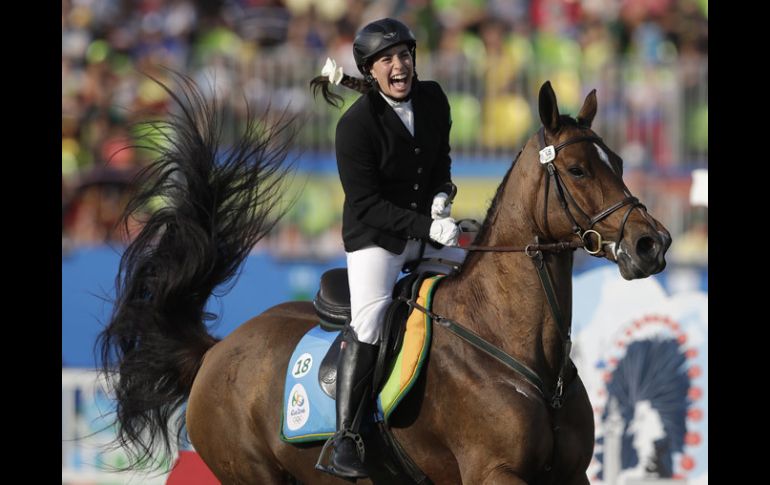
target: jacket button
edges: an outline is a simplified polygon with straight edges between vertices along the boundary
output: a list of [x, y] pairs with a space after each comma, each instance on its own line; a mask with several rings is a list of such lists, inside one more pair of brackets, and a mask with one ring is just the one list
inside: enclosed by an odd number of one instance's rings
[[413, 188], [414, 190], [418, 190], [419, 188], [419, 184], [414, 184]]
[[422, 167], [418, 167], [417, 172], [419, 174], [421, 174], [423, 170], [423, 168]]
[[417, 204], [416, 202], [412, 202], [411, 204], [410, 202], [410, 206], [412, 209], [416, 209], [417, 208]]
[[419, 155], [421, 153], [421, 149], [418, 147], [414, 149], [414, 154]]

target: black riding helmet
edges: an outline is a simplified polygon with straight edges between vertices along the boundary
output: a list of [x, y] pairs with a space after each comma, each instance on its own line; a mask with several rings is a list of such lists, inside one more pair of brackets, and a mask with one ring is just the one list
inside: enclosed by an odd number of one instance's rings
[[416, 65], [416, 40], [410, 29], [400, 21], [390, 18], [385, 18], [370, 23], [360, 30], [353, 41], [353, 52], [355, 61], [359, 70], [365, 77], [368, 82], [372, 81], [371, 77], [366, 68], [373, 57], [380, 52], [400, 43], [406, 43], [411, 53], [414, 65]]

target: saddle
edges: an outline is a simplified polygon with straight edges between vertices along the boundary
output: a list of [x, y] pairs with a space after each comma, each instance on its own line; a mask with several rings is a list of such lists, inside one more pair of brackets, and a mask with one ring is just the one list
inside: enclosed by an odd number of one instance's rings
[[[436, 275], [432, 273], [412, 273], [397, 281], [393, 291], [393, 301], [386, 311], [381, 329], [379, 354], [375, 365], [372, 392], [376, 397], [384, 381], [388, 364], [397, 353], [403, 341], [405, 322], [410, 310], [409, 306], [398, 297], [409, 299], [416, 297], [424, 279]], [[335, 268], [324, 273], [321, 278], [319, 290], [313, 302], [314, 307], [319, 318], [321, 328], [328, 331], [342, 330], [351, 321], [350, 296], [346, 268]], [[340, 332], [322, 361], [319, 372], [319, 384], [324, 393], [333, 399], [336, 399], [336, 379], [337, 363], [343, 334]]]
[[[435, 286], [435, 274], [412, 272], [398, 282], [393, 291], [393, 302], [386, 312], [380, 335], [380, 349], [374, 372], [372, 395], [367, 398], [374, 406], [369, 418], [363, 422], [361, 432], [367, 451], [367, 471], [374, 484], [428, 485], [432, 483], [408, 455], [392, 433], [387, 419], [420, 374], [422, 360], [426, 354], [430, 340], [430, 319], [422, 314], [414, 315], [409, 319], [410, 332], [405, 332], [411, 307], [398, 297], [421, 298]], [[303, 337], [291, 357], [284, 394], [281, 439], [293, 443], [313, 442], [333, 435], [335, 416], [336, 374], [342, 331], [350, 320], [349, 292], [346, 268], [336, 268], [323, 273], [319, 290], [313, 302], [320, 322]], [[316, 378], [311, 370], [316, 359], [321, 361]], [[397, 361], [402, 363], [393, 368]]]

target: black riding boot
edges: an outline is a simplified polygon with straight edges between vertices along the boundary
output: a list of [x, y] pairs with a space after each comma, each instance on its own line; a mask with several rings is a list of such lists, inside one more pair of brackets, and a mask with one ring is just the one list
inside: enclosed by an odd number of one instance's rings
[[361, 418], [356, 419], [371, 392], [371, 385], [373, 374], [373, 369], [378, 353], [379, 346], [361, 342], [357, 340], [352, 329], [346, 329], [339, 358], [337, 371], [336, 394], [337, 436], [334, 442], [334, 449], [332, 453], [330, 470], [333, 474], [346, 478], [363, 478], [367, 476], [358, 448], [359, 445], [363, 449], [363, 442], [358, 432], [358, 425]]

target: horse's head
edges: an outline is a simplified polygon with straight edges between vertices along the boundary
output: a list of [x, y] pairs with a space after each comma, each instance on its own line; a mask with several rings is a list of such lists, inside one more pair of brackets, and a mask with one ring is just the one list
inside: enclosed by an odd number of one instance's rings
[[670, 234], [662, 224], [647, 213], [645, 206], [632, 195], [622, 180], [623, 162], [590, 128], [597, 111], [596, 90], [589, 92], [576, 119], [559, 114], [555, 93], [548, 81], [541, 88], [539, 95], [539, 114], [544, 127], [527, 142], [535, 145], [541, 167], [536, 176], [540, 179], [538, 200], [535, 205], [537, 213], [532, 215], [539, 230], [546, 239], [561, 241], [581, 237], [590, 253], [616, 262], [623, 277], [628, 280], [646, 277], [665, 269], [665, 254], [671, 242]]

